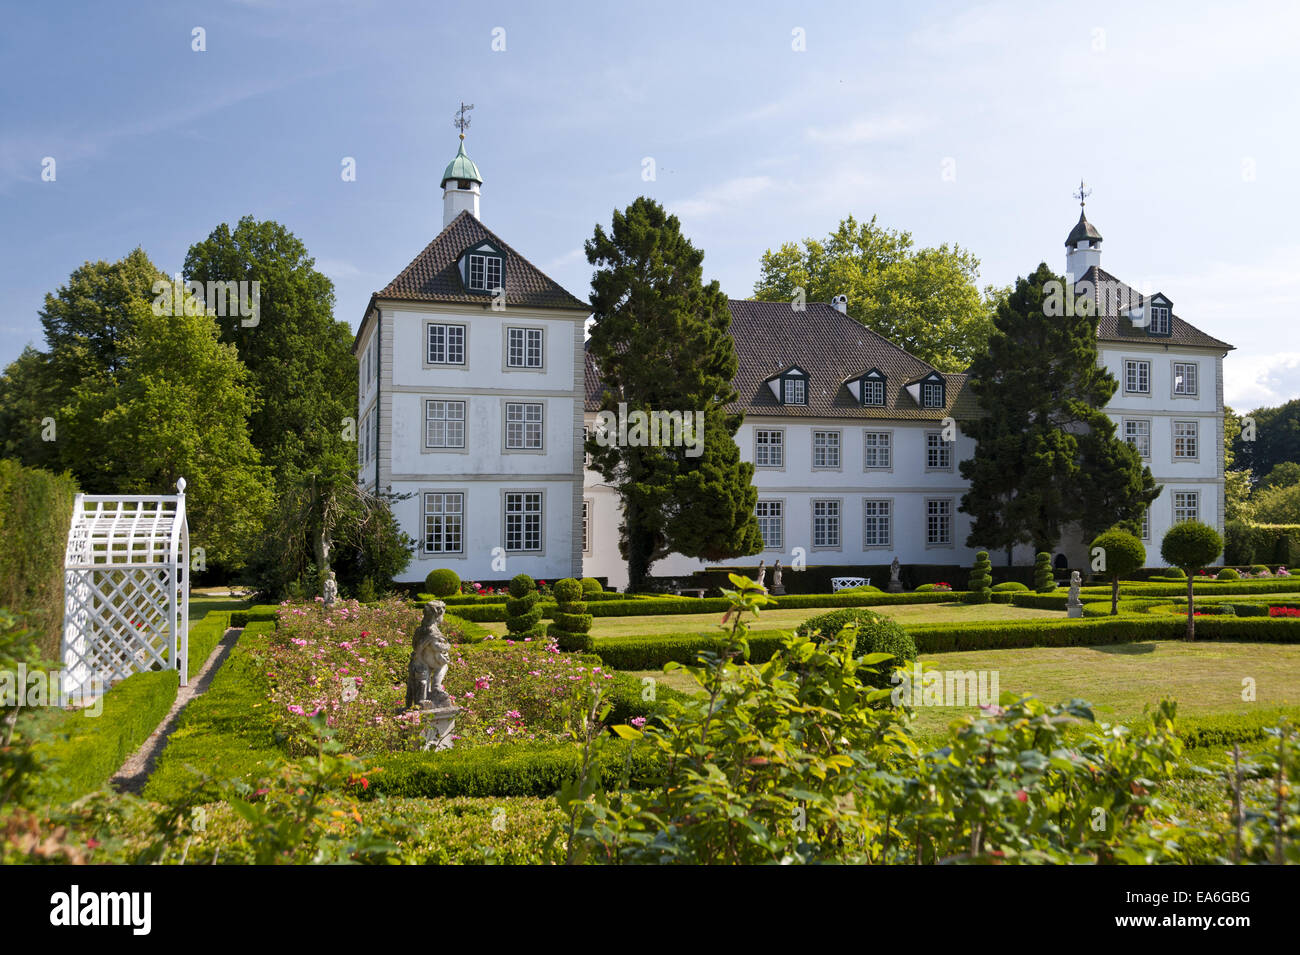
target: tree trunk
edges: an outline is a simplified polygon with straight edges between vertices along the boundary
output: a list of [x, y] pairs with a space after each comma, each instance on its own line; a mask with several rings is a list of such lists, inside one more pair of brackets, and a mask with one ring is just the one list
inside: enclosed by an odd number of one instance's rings
[[1188, 590], [1188, 599], [1187, 622], [1185, 638], [1188, 641], [1194, 641], [1194, 603], [1193, 580], [1192, 571], [1187, 570]]
[[1009, 544], [1006, 548], [1006, 553], [1007, 557], [1006, 566], [1009, 567], [1013, 566], [1013, 558], [1014, 544]]
[[1118, 612], [1117, 607], [1119, 596], [1119, 577], [1117, 576], [1112, 579], [1112, 615], [1117, 615]]

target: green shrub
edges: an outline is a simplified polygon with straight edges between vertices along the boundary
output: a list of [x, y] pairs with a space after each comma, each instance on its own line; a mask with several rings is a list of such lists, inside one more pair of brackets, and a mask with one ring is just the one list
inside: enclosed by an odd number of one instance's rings
[[1226, 564], [1241, 565], [1249, 565], [1254, 561], [1255, 557], [1254, 535], [1251, 529], [1246, 523], [1239, 521], [1227, 521], [1224, 526], [1224, 559]]
[[[719, 651], [726, 642], [720, 634], [691, 632], [648, 636], [603, 637], [595, 641], [592, 652], [608, 667], [618, 670], [659, 670], [669, 662], [694, 664], [700, 651]], [[751, 631], [748, 637], [750, 661], [757, 663], [769, 660], [780, 647], [785, 635], [780, 630]]]
[[1186, 579], [1187, 575], [1181, 568], [1174, 566], [1165, 569], [1162, 575], [1163, 577], [1177, 579], [1181, 580]]
[[1034, 574], [1034, 590], [1040, 593], [1049, 593], [1055, 590], [1057, 586], [1055, 580], [1050, 554], [1046, 552], [1038, 552], [1035, 557]]
[[113, 685], [103, 697], [101, 714], [92, 717], [87, 710], [63, 711], [52, 725], [46, 727], [36, 747], [36, 756], [47, 764], [37, 780], [34, 792], [38, 799], [64, 802], [73, 801], [104, 786], [130, 755], [144, 743], [167, 715], [176, 697], [179, 682], [176, 670], [160, 670], [135, 674]]
[[840, 609], [812, 617], [802, 623], [796, 630], [797, 635], [807, 637], [820, 634], [823, 639], [834, 637], [847, 626], [857, 627], [855, 655], [860, 656], [875, 653], [890, 653], [894, 659], [879, 666], [879, 673], [868, 675], [867, 682], [879, 687], [890, 687], [889, 675], [895, 667], [905, 667], [916, 659], [916, 645], [906, 631], [894, 620], [864, 609]]
[[559, 648], [566, 651], [585, 651], [590, 649], [592, 641], [589, 631], [592, 623], [592, 615], [587, 613], [587, 604], [582, 600], [583, 590], [580, 582], [572, 578], [565, 578], [554, 584], [553, 593], [557, 602], [554, 621], [547, 630], [547, 635], [556, 642]]
[[1253, 574], [1265, 574], [1270, 572], [1268, 566], [1261, 564], [1255, 564], [1250, 567], [1250, 572]]
[[1020, 592], [1027, 592], [1031, 589], [1026, 585], [1017, 581], [1010, 581], [997, 584], [992, 586], [991, 591], [995, 593]]
[[64, 609], [64, 559], [74, 500], [78, 487], [69, 475], [57, 476], [43, 470], [23, 467], [13, 460], [0, 459], [0, 605], [21, 616], [34, 635], [41, 659], [53, 662], [59, 659]]
[[1240, 580], [1240, 576], [1239, 572], [1231, 568], [1223, 568], [1216, 574], [1216, 579], [1221, 580]]
[[460, 579], [454, 570], [447, 568], [435, 568], [426, 577], [425, 586], [429, 593], [440, 599], [453, 596], [459, 593], [461, 584]]
[[967, 586], [966, 602], [974, 604], [989, 603], [992, 581], [992, 566], [987, 551], [978, 551], [976, 558]]
[[[506, 627], [511, 637], [516, 640], [539, 639], [545, 636], [545, 627], [541, 625], [544, 610], [539, 604], [540, 598], [533, 580], [529, 575], [519, 574], [512, 579], [509, 585], [510, 598], [504, 606]], [[468, 611], [475, 608], [464, 608], [462, 614], [469, 620]]]
[[855, 587], [842, 589], [836, 593], [840, 595], [849, 594], [880, 594], [884, 592], [879, 588], [872, 585], [861, 585]]
[[583, 577], [580, 582], [584, 595], [599, 594], [603, 592], [603, 587], [597, 579], [590, 577]]

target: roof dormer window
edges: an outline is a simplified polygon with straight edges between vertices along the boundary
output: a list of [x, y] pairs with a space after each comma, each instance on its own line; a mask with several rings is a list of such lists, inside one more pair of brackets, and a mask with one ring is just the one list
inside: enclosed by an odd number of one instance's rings
[[807, 405], [807, 380], [801, 377], [788, 377], [783, 380], [782, 403], [788, 405]]
[[921, 404], [923, 408], [942, 408], [944, 404], [944, 387], [942, 381], [924, 381], [922, 385], [921, 393], [922, 397]]
[[478, 254], [471, 254], [469, 258], [469, 274], [468, 287], [473, 290], [491, 291], [502, 287], [502, 260], [498, 256]]
[[848, 380], [846, 384], [850, 392], [862, 407], [883, 407], [885, 403], [885, 376], [879, 369], [874, 368], [857, 378]]
[[1155, 335], [1171, 335], [1171, 327], [1170, 307], [1168, 305], [1152, 304], [1150, 308], [1150, 316], [1149, 333]]

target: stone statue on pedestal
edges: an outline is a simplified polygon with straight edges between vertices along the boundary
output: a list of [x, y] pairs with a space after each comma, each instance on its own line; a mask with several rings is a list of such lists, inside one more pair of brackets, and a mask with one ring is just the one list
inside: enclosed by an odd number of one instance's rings
[[759, 588], [766, 589], [766, 565], [765, 560], [759, 562], [760, 564], [758, 570], [756, 582]]
[[451, 697], [443, 688], [442, 683], [451, 660], [451, 645], [439, 629], [445, 613], [445, 603], [435, 600], [425, 605], [422, 621], [414, 634], [412, 654], [409, 660], [406, 702], [407, 707], [418, 706], [422, 709], [436, 709], [454, 705]]
[[1082, 606], [1080, 595], [1081, 577], [1079, 571], [1075, 570], [1071, 572], [1067, 605], [1067, 616], [1071, 618], [1082, 617]]
[[777, 595], [783, 595], [785, 592], [782, 581], [782, 567], [780, 559], [775, 562], [774, 571], [773, 585], [771, 589], [772, 594]]
[[900, 579], [900, 564], [896, 555], [890, 566], [890, 578], [887, 589], [891, 593], [897, 593], [902, 592], [902, 587]]
[[332, 609], [338, 598], [338, 587], [334, 571], [331, 570], [322, 588], [323, 602], [326, 609]]

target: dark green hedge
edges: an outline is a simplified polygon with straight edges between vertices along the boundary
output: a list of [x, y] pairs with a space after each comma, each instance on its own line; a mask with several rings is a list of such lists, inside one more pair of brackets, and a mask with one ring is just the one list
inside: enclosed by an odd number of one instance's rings
[[191, 624], [189, 631], [187, 679], [193, 680], [224, 635], [229, 626], [232, 611], [209, 611], [199, 622]]
[[251, 623], [264, 622], [275, 622], [280, 608], [278, 604], [261, 604], [251, 606], [247, 610], [233, 611], [230, 618], [230, 627], [244, 627]]
[[42, 470], [23, 467], [14, 460], [0, 460], [0, 606], [22, 615], [35, 634], [41, 658], [53, 662], [59, 659], [63, 617], [64, 558], [74, 499], [78, 489], [72, 478], [66, 474], [58, 476]]
[[[660, 670], [667, 662], [694, 663], [699, 652], [706, 649], [718, 650], [722, 645], [724, 639], [717, 633], [678, 633], [649, 636], [629, 636], [596, 638], [592, 652], [611, 668], [619, 670]], [[770, 659], [780, 646], [783, 634], [780, 630], [754, 631], [749, 634], [750, 658], [751, 662], [762, 662]]]
[[1220, 714], [1179, 717], [1175, 719], [1175, 730], [1188, 748], [1199, 748], [1258, 742], [1269, 738], [1266, 729], [1277, 726], [1284, 719], [1293, 723], [1300, 722], [1300, 707], [1291, 706]]
[[[1044, 620], [909, 626], [908, 630], [922, 654], [960, 651], [1044, 647], [1104, 645], [1150, 640], [1181, 639], [1185, 628], [1185, 619], [1177, 616], [1132, 614], [1115, 617], [1089, 618], [1068, 621]], [[1196, 639], [1286, 643], [1300, 642], [1300, 619], [1239, 618], [1224, 616], [1197, 618]]]
[[35, 795], [43, 801], [72, 801], [102, 787], [153, 732], [166, 716], [175, 700], [179, 683], [176, 670], [162, 670], [135, 674], [113, 685], [104, 696], [100, 715], [92, 716], [81, 710], [62, 712], [36, 745], [36, 755], [46, 764], [38, 779]]

